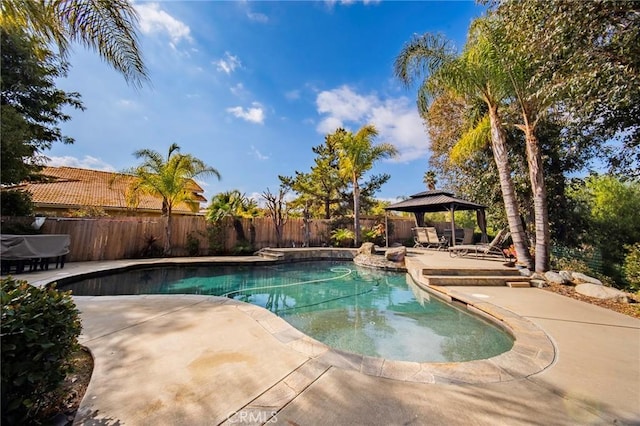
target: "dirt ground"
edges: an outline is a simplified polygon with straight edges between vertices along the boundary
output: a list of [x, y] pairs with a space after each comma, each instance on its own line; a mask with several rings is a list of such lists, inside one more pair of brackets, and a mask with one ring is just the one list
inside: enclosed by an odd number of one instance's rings
[[631, 299], [629, 303], [625, 303], [603, 300], [582, 295], [576, 292], [574, 286], [558, 284], [551, 284], [547, 287], [544, 287], [545, 290], [550, 291], [569, 297], [606, 308], [633, 317], [640, 319], [640, 305], [639, 300]]

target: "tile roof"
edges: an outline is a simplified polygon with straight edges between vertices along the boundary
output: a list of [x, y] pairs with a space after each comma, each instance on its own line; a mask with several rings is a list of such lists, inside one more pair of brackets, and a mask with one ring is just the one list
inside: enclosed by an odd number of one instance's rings
[[[16, 187], [29, 191], [36, 206], [42, 206], [68, 208], [76, 208], [90, 206], [99, 206], [105, 209], [127, 209], [125, 194], [134, 177], [130, 175], [123, 175], [113, 172], [102, 171], [68, 167], [45, 167], [40, 174], [48, 179], [43, 182], [26, 182]], [[162, 199], [151, 195], [140, 195], [138, 209], [153, 210], [158, 211], [162, 209]], [[202, 196], [203, 189], [195, 182], [191, 181], [189, 188], [199, 202], [206, 202], [206, 198]], [[194, 214], [186, 203], [181, 203], [173, 208], [173, 212], [179, 214]]]

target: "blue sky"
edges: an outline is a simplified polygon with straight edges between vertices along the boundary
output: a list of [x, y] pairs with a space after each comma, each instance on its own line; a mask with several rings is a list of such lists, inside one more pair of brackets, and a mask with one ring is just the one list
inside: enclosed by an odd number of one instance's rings
[[378, 198], [392, 200], [424, 190], [422, 180], [429, 154], [429, 140], [415, 107], [416, 88], [405, 89], [393, 76], [393, 61], [413, 33], [441, 32], [461, 48], [470, 22], [484, 10], [473, 2], [374, 2], [309, 1], [305, 2], [226, 2], [196, 1], [134, 2], [140, 16], [140, 41], [151, 81], [139, 90], [131, 87], [94, 53], [77, 46], [70, 57], [71, 69], [67, 78], [58, 81], [59, 88], [80, 92], [87, 111], [71, 111], [73, 119], [62, 125], [63, 133], [76, 139], [73, 145], [56, 144], [47, 154], [50, 164], [118, 171], [137, 165], [133, 152], [144, 147], [165, 153], [171, 143], [179, 143], [183, 152], [198, 157], [221, 172], [222, 179], [208, 178], [200, 182], [208, 199], [218, 192], [237, 189], [251, 196], [280, 186], [277, 176], [309, 171], [315, 157], [311, 148], [324, 142], [324, 136], [341, 126], [354, 131], [368, 123], [374, 124], [381, 134], [375, 141], [393, 143], [401, 154], [395, 159], [377, 163], [372, 172], [391, 174], [391, 178], [378, 194]]

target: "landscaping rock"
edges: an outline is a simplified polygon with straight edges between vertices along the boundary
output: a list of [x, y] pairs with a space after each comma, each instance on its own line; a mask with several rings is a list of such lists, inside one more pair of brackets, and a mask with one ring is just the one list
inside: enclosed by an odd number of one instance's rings
[[533, 279], [530, 282], [531, 286], [534, 287], [539, 288], [543, 288], [548, 286], [548, 284], [545, 280]]
[[586, 283], [593, 284], [601, 286], [603, 285], [601, 281], [595, 278], [586, 275], [582, 273], [574, 272], [571, 273], [573, 279], [572, 281], [578, 284]]
[[545, 280], [551, 283], [558, 284], [564, 284], [567, 282], [559, 273], [552, 271], [546, 271], [544, 275]]
[[522, 268], [524, 269], [519, 269], [519, 273], [523, 276], [524, 276], [528, 277], [532, 275], [532, 272], [527, 268]]
[[379, 255], [374, 255], [358, 254], [352, 261], [357, 265], [366, 267], [371, 268], [387, 270], [403, 272], [406, 272], [406, 267], [404, 262], [395, 262], [387, 260], [385, 256]]
[[386, 259], [393, 262], [404, 262], [404, 260], [406, 253], [406, 247], [402, 246], [400, 247], [387, 249], [385, 256]]
[[375, 246], [373, 243], [369, 242], [364, 242], [361, 247], [358, 249], [357, 254], [374, 255], [375, 253]]
[[567, 284], [572, 284], [573, 282], [573, 278], [571, 272], [563, 270], [561, 271], [559, 271], [559, 275], [565, 280]]
[[536, 272], [534, 272], [530, 275], [531, 279], [541, 280], [545, 280], [545, 279], [544, 275]]
[[576, 292], [583, 295], [600, 299], [616, 301], [617, 302], [628, 303], [628, 299], [627, 294], [619, 290], [601, 285], [588, 283], [577, 285], [575, 289]]

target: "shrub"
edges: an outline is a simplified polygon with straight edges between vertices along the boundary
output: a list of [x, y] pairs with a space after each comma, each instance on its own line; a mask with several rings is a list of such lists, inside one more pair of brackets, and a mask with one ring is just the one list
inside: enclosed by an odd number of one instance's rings
[[640, 291], [640, 243], [636, 243], [633, 245], [624, 246], [627, 251], [623, 266], [623, 273], [626, 286], [633, 291]]
[[344, 228], [340, 228], [332, 231], [331, 235], [331, 239], [335, 247], [348, 247], [352, 245], [354, 238], [354, 232], [348, 229]]
[[32, 423], [38, 413], [45, 405], [47, 393], [53, 391], [64, 379], [70, 367], [71, 354], [78, 348], [77, 338], [81, 330], [79, 314], [69, 292], [61, 292], [53, 288], [38, 288], [30, 285], [25, 281], [17, 281], [11, 277], [1, 280], [1, 300], [2, 304], [1, 327], [1, 352], [2, 356], [1, 387], [2, 421], [8, 424]]
[[189, 232], [186, 237], [186, 246], [189, 256], [198, 256], [200, 251], [200, 240], [196, 237], [194, 232]]
[[2, 216], [30, 216], [33, 212], [34, 206], [32, 200], [31, 194], [25, 191], [17, 190], [6, 190], [0, 192], [0, 208]]

